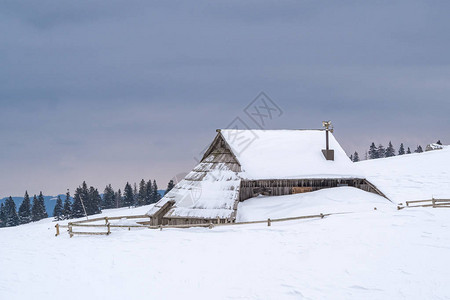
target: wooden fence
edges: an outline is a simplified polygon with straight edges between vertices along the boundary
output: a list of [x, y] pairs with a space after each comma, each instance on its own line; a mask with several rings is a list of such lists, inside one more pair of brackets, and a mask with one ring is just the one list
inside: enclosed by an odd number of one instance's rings
[[406, 201], [406, 207], [424, 207], [443, 208], [450, 208], [450, 199], [437, 199], [433, 198], [430, 200], [422, 200]]
[[[150, 218], [147, 216], [132, 216], [110, 217], [98, 218], [73, 222], [71, 222], [66, 225], [55, 224], [56, 232], [55, 236], [60, 235], [60, 228], [67, 228], [68, 234], [72, 237], [75, 235], [107, 235], [111, 234], [111, 228], [128, 228], [129, 231], [132, 228], [165, 229], [166, 228], [189, 228], [194, 227], [213, 228], [217, 226], [248, 225], [249, 224], [261, 224], [266, 223], [268, 227], [275, 222], [280, 222], [296, 220], [318, 218], [322, 219], [330, 215], [347, 214], [350, 212], [345, 212], [341, 213], [333, 213], [303, 216], [284, 218], [262, 220], [258, 221], [241, 222], [219, 223], [192, 224], [178, 225], [160, 225], [156, 226], [148, 225], [121, 225], [111, 224], [109, 220], [133, 219]], [[105, 228], [107, 231], [97, 232], [85, 232], [73, 231], [73, 227], [92, 228]], [[105, 221], [105, 224], [85, 224], [91, 222], [97, 222], [99, 221]]]
[[[149, 216], [145, 215], [135, 215], [131, 216], [106, 217], [104, 217], [77, 221], [73, 222], [70, 222], [66, 225], [61, 225], [57, 224], [55, 225], [56, 231], [56, 236], [60, 235], [60, 228], [67, 228], [68, 234], [72, 237], [75, 235], [107, 235], [111, 234], [111, 228], [127, 228], [129, 229], [139, 227], [147, 227], [140, 225], [118, 225], [109, 223], [111, 220], [134, 219], [149, 219]], [[103, 232], [87, 232], [73, 231], [73, 227], [103, 228], [107, 230]], [[88, 223], [97, 222], [104, 221], [104, 224], [86, 224]]]

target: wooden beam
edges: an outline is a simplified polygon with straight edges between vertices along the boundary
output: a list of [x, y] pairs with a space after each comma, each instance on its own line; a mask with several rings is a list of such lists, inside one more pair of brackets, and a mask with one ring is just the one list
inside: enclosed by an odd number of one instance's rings
[[75, 235], [108, 235], [108, 232], [73, 232], [70, 234]]

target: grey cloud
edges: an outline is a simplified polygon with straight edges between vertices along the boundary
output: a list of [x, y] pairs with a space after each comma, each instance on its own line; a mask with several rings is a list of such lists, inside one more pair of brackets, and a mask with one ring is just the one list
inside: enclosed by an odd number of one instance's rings
[[336, 134], [348, 152], [361, 151], [370, 142], [404, 141], [412, 147], [419, 143], [424, 144], [437, 138], [450, 141], [448, 114], [450, 107], [448, 82], [450, 73], [448, 50], [449, 44], [448, 2], [406, 1], [363, 2], [357, 1], [197, 1], [196, 5], [180, 1], [47, 1], [2, 1], [0, 9], [0, 168], [9, 172], [2, 172], [0, 197], [11, 194], [21, 195], [25, 189], [45, 190], [49, 193], [64, 192], [67, 187], [72, 188], [85, 179], [100, 187], [110, 182], [117, 185], [144, 177], [156, 177], [162, 187], [174, 175], [192, 167], [198, 154], [214, 136], [214, 130], [225, 126], [237, 116], [245, 116], [242, 110], [263, 89], [284, 109], [284, 116], [269, 123], [271, 128], [318, 128], [323, 119], [332, 119], [336, 126]]

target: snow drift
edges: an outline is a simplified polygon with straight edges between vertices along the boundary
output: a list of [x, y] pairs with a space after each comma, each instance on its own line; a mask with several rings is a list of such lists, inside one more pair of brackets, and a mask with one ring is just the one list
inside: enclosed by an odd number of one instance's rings
[[363, 173], [369, 181], [375, 185], [390, 199], [395, 202], [399, 203], [410, 200], [427, 200], [433, 197], [438, 198], [450, 198], [450, 148], [448, 146], [441, 150], [437, 150], [421, 153], [417, 153], [381, 159], [362, 161], [355, 164]]

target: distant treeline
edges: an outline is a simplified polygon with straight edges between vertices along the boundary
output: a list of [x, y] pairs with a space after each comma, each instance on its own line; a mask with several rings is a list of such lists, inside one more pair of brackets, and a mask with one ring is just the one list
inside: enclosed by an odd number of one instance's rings
[[[401, 143], [399, 148], [396, 152], [391, 140], [386, 148], [380, 143], [377, 147], [374, 142], [369, 147], [368, 151], [366, 151], [364, 159], [366, 160], [371, 159], [376, 159], [381, 158], [392, 157], [398, 155], [412, 154], [410, 147], [405, 148], [404, 144]], [[361, 160], [359, 153], [355, 151], [350, 157], [353, 162], [357, 162]], [[424, 151], [421, 145], [418, 145], [414, 152], [415, 153], [421, 153]], [[435, 144], [442, 145], [440, 140]]]
[[[83, 217], [86, 215], [92, 215], [101, 213], [103, 209], [126, 207], [135, 207], [155, 203], [160, 200], [161, 196], [158, 191], [156, 180], [150, 180], [146, 181], [142, 179], [138, 186], [135, 182], [133, 186], [127, 182], [123, 191], [119, 190], [115, 191], [110, 184], [106, 186], [102, 196], [100, 194], [97, 188], [89, 187], [84, 181], [76, 190], [72, 199], [69, 191], [67, 191], [64, 201], [58, 195], [53, 213], [55, 220], [59, 220]], [[41, 191], [38, 196], [34, 195], [32, 202], [27, 191], [22, 202], [17, 212], [15, 201], [10, 196], [5, 202], [0, 205], [0, 227], [10, 227], [41, 220], [48, 217], [44, 203], [44, 197]], [[169, 181], [165, 194], [171, 190], [174, 186], [173, 180]]]

